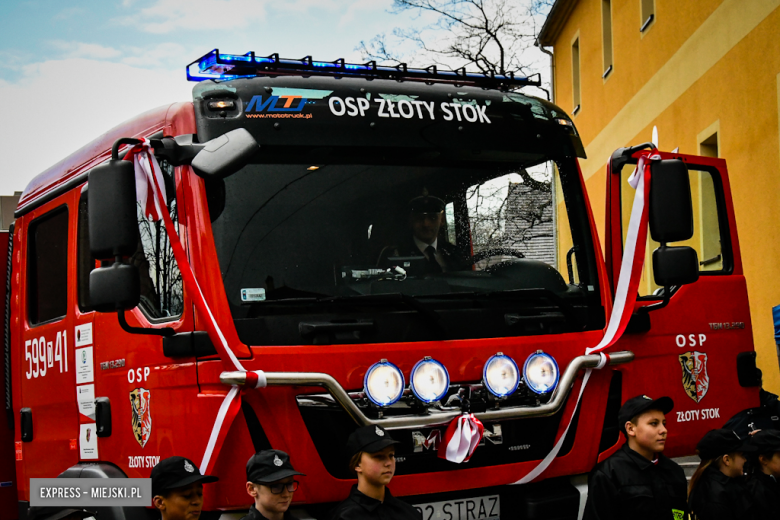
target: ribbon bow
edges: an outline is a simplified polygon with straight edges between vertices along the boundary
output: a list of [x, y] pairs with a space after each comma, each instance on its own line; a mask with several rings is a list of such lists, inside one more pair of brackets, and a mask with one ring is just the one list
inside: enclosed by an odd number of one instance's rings
[[438, 451], [438, 457], [457, 463], [467, 462], [470, 459], [483, 437], [484, 429], [482, 422], [471, 413], [461, 415], [451, 421], [445, 433], [442, 445]]

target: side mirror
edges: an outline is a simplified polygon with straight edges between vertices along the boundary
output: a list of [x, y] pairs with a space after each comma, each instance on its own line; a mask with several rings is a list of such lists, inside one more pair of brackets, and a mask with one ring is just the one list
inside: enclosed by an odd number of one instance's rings
[[223, 178], [233, 174], [245, 165], [259, 150], [259, 146], [251, 134], [245, 128], [240, 128], [208, 141], [192, 160], [191, 165], [196, 174], [204, 178]]
[[92, 257], [101, 260], [110, 258], [115, 260], [111, 266], [96, 268], [90, 273], [89, 284], [89, 294], [90, 304], [97, 312], [112, 312], [134, 308], [140, 302], [140, 278], [137, 270], [134, 266], [121, 263], [122, 257], [132, 256], [136, 251], [138, 243], [138, 231], [134, 166], [131, 162], [118, 159], [117, 150], [121, 143], [133, 144], [138, 141], [131, 139], [121, 139], [114, 144], [112, 159], [90, 171], [88, 179], [88, 216], [90, 248]]
[[133, 164], [128, 161], [112, 159], [90, 171], [88, 179], [88, 202], [90, 249], [93, 257], [99, 259], [115, 258], [119, 256], [130, 256], [136, 251], [138, 240], [138, 225], [137, 221], [135, 177]]
[[699, 267], [698, 256], [696, 252], [693, 248], [684, 246], [676, 247], [670, 247], [665, 244], [655, 250], [652, 257], [655, 283], [660, 286], [668, 288], [672, 286], [678, 286], [695, 282], [699, 277]]
[[90, 273], [89, 282], [90, 303], [97, 312], [111, 312], [128, 310], [137, 306], [140, 300], [140, 279], [138, 271], [134, 266], [116, 262], [109, 267], [103, 267], [95, 269]]
[[689, 177], [687, 168], [681, 160], [661, 160], [651, 164], [651, 173], [649, 203], [649, 224], [651, 236], [654, 240], [661, 243], [676, 242], [690, 239], [693, 235], [693, 211]]

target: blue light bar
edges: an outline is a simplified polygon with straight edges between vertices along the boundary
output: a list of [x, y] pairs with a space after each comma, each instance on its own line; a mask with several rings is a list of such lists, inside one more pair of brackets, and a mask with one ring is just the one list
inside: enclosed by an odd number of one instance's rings
[[310, 55], [300, 59], [284, 59], [275, 54], [264, 57], [256, 56], [253, 51], [243, 55], [221, 54], [217, 48], [205, 55], [189, 64], [186, 69], [188, 81], [218, 80], [222, 81], [266, 75], [295, 75], [349, 77], [362, 77], [370, 79], [385, 79], [419, 81], [431, 83], [446, 83], [504, 89], [522, 86], [541, 86], [541, 80], [538, 74], [528, 77], [516, 76], [511, 72], [504, 75], [468, 72], [463, 68], [455, 70], [439, 70], [435, 65], [425, 68], [410, 68], [406, 63], [401, 63], [396, 66], [381, 66], [372, 61], [362, 64], [351, 64], [340, 58], [332, 62], [314, 61]]

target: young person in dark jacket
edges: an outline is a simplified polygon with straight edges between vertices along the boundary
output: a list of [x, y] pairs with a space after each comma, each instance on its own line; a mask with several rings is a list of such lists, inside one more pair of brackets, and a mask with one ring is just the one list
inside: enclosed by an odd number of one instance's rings
[[780, 518], [780, 471], [780, 432], [771, 430], [762, 430], [754, 434], [746, 443], [747, 461], [745, 465], [747, 476], [746, 485], [760, 518]]
[[667, 434], [664, 416], [673, 409], [673, 401], [668, 396], [654, 400], [645, 394], [628, 400], [621, 408], [618, 414], [619, 425], [627, 441], [620, 449], [593, 469], [589, 476], [588, 496], [583, 520], [608, 520], [628, 518], [632, 520], [684, 520], [687, 514], [686, 491], [687, 480], [681, 467], [660, 453], [664, 450]]
[[246, 488], [248, 494], [253, 498], [254, 502], [249, 511], [241, 520], [298, 520], [288, 510], [298, 483], [293, 477], [305, 474], [296, 471], [291, 464], [288, 454], [282, 451], [272, 449], [259, 451], [248, 460], [246, 468], [247, 477]]
[[756, 510], [748, 495], [743, 476], [745, 442], [733, 430], [717, 429], [709, 432], [698, 442], [697, 449], [701, 462], [690, 482], [689, 503], [692, 520], [740, 520], [757, 519]]
[[161, 520], [198, 520], [201, 514], [203, 502], [203, 485], [219, 481], [218, 477], [201, 474], [197, 466], [190, 460], [180, 456], [172, 456], [159, 462], [151, 471], [152, 491], [152, 504], [159, 513]]
[[395, 446], [398, 442], [391, 438], [388, 432], [379, 426], [365, 426], [358, 429], [350, 435], [347, 444], [347, 450], [351, 458], [349, 464], [350, 469], [356, 473], [358, 481], [352, 488], [349, 497], [338, 505], [332, 514], [332, 520], [422, 520], [422, 515], [416, 508], [394, 497], [387, 487], [395, 472]]

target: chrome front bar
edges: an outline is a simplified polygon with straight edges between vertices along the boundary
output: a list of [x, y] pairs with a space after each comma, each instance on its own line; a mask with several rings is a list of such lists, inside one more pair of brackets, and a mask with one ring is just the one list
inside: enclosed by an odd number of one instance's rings
[[[367, 417], [344, 389], [332, 376], [322, 373], [266, 372], [267, 386], [313, 386], [324, 387], [353, 420], [360, 426], [373, 425], [380, 425], [387, 429], [400, 429], [418, 427], [429, 427], [448, 423], [454, 418], [460, 415], [461, 411], [438, 411], [432, 408], [427, 415], [392, 416], [376, 419]], [[564, 371], [557, 386], [548, 402], [538, 406], [518, 406], [494, 409], [474, 414], [483, 422], [522, 418], [545, 417], [553, 415], [560, 411], [568, 398], [573, 384], [580, 370], [594, 368], [600, 363], [600, 355], [584, 355], [574, 358]], [[246, 381], [246, 372], [222, 372], [219, 380], [226, 385], [244, 385]], [[634, 359], [634, 353], [626, 350], [609, 354], [609, 365], [617, 365], [627, 363]]]

